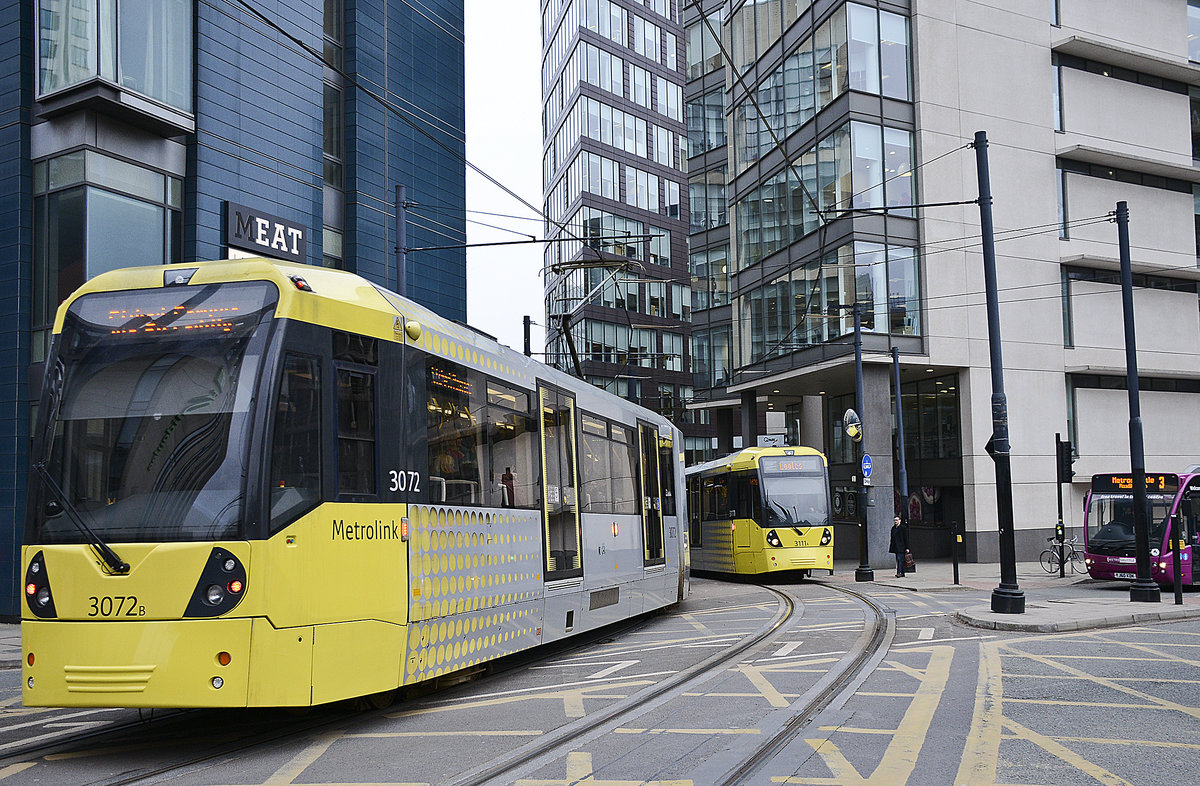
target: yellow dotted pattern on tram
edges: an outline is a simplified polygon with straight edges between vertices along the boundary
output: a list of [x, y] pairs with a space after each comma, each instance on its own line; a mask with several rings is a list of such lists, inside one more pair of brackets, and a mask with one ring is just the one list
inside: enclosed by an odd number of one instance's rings
[[409, 563], [410, 567], [409, 636], [405, 682], [414, 682], [435, 677], [538, 644], [541, 626], [542, 552], [537, 511], [491, 512], [440, 506], [411, 506], [410, 511]]
[[493, 375], [530, 386], [535, 382], [533, 376], [467, 345], [467, 341], [464, 337], [451, 334], [443, 335], [431, 329], [426, 329], [415, 344], [426, 351], [449, 359], [457, 363], [468, 365]]

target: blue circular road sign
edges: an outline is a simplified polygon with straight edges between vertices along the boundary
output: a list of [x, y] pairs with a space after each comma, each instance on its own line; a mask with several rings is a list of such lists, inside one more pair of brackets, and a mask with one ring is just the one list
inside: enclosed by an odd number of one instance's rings
[[871, 477], [872, 469], [872, 460], [869, 454], [864, 454], [862, 458], [862, 472], [865, 479]]

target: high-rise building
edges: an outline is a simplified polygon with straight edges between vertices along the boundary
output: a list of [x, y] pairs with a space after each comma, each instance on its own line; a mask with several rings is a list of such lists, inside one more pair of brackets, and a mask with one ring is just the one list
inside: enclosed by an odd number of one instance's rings
[[544, 199], [549, 243], [545, 253], [546, 332], [547, 362], [580, 374], [593, 383], [672, 417], [684, 428], [688, 455], [700, 455], [711, 447], [699, 414], [684, 408], [692, 393], [688, 353], [692, 302], [687, 269], [686, 133], [683, 118], [684, 51], [677, 0], [542, 0]]
[[[893, 511], [908, 511], [918, 552], [947, 554], [951, 527], [966, 524], [965, 546], [971, 559], [995, 559], [998, 552], [997, 477], [985, 447], [992, 433], [991, 383], [974, 132], [987, 132], [996, 239], [1001, 343], [1010, 427], [1015, 536], [1018, 558], [1035, 558], [1057, 521], [1055, 433], [1074, 443], [1076, 478], [1064, 495], [1066, 525], [1079, 528], [1089, 475], [1129, 469], [1128, 417], [1117, 239], [1111, 216], [1119, 200], [1129, 202], [1146, 463], [1152, 471], [1177, 472], [1196, 462], [1200, 404], [1200, 166], [1200, 4], [1196, 0], [1003, 2], [712, 0], [685, 7], [689, 78], [686, 96], [690, 141], [691, 262], [697, 293], [693, 324], [697, 407], [708, 407], [723, 450], [764, 411], [783, 411], [791, 439], [822, 448], [830, 458], [839, 557], [859, 555], [854, 492], [860, 459], [840, 428], [844, 411], [855, 406], [853, 306], [860, 308], [864, 363], [865, 451], [874, 459], [866, 515], [872, 564], [883, 563]], [[909, 497], [896, 492], [897, 441], [890, 350], [898, 350]]]
[[[463, 242], [465, 223], [463, 8], [461, 0], [346, 2], [342, 0], [302, 0], [286, 3], [107, 0], [1, 0], [0, 60], [3, 64], [0, 143], [6, 163], [0, 174], [0, 269], [7, 306], [0, 326], [7, 348], [0, 356], [3, 448], [0, 460], [0, 585], [0, 614], [16, 614], [17, 564], [23, 523], [30, 430], [56, 307], [70, 292], [97, 273], [121, 267], [259, 255], [353, 270], [377, 283], [396, 289], [394, 186], [405, 184], [410, 202], [409, 247], [443, 246]], [[461, 249], [410, 254], [407, 294], [453, 319], [465, 319], [465, 255]]]

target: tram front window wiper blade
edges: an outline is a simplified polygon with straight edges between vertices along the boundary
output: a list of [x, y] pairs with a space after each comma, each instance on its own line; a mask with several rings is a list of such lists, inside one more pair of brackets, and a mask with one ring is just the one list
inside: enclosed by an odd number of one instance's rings
[[122, 560], [111, 547], [104, 543], [86, 523], [78, 510], [70, 501], [65, 493], [47, 470], [43, 461], [31, 465], [32, 468], [61, 506], [77, 529], [87, 538], [88, 543], [115, 574], [127, 574], [131, 566]]

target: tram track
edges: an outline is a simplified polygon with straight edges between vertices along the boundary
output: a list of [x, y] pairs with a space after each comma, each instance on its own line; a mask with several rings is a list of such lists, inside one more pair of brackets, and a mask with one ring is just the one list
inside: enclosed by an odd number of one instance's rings
[[[287, 717], [277, 711], [237, 717], [241, 725], [229, 730], [229, 716], [210, 710], [174, 711], [166, 715], [114, 725], [14, 751], [0, 759], [0, 767], [50, 756], [128, 744], [133, 735], [151, 748], [156, 737], [177, 741], [214, 721], [226, 731], [217, 739], [194, 735], [197, 744], [191, 751], [180, 750], [168, 760], [90, 780], [90, 786], [123, 786], [127, 784], [161, 782], [190, 771], [198, 771], [265, 746], [275, 747], [370, 723], [396, 710], [395, 705], [378, 709], [352, 709], [347, 705], [332, 705], [303, 718]], [[762, 586], [778, 600], [775, 613], [741, 641], [604, 708], [538, 736], [530, 742], [441, 783], [451, 786], [508, 783], [560, 758], [638, 716], [669, 703], [720, 672], [735, 666], [757, 647], [768, 643], [798, 617], [798, 599], [782, 589]], [[869, 596], [838, 585], [823, 585], [823, 589], [852, 596], [863, 610], [864, 625], [852, 648], [826, 674], [786, 709], [786, 720], [763, 730], [763, 739], [751, 749], [732, 750], [714, 763], [703, 783], [728, 784], [745, 782], [801, 733], [821, 712], [846, 702], [886, 653], [894, 634], [894, 615]], [[636, 624], [596, 631], [596, 635], [548, 653], [556, 657], [624, 634], [660, 616], [655, 615]], [[502, 666], [498, 673], [546, 659], [542, 650], [537, 656]], [[499, 675], [491, 674], [478, 681], [483, 684]]]
[[[780, 600], [779, 610], [773, 618], [737, 645], [715, 654], [691, 667], [588, 716], [554, 730], [504, 756], [446, 782], [446, 786], [473, 786], [508, 783], [514, 778], [560, 758], [625, 722], [656, 708], [689, 690], [718, 671], [738, 663], [744, 654], [768, 641], [792, 619], [796, 611], [795, 598], [773, 587], [763, 586]], [[827, 708], [845, 703], [886, 652], [894, 635], [894, 615], [867, 595], [837, 585], [824, 585], [829, 589], [849, 595], [857, 600], [864, 609], [864, 628], [853, 648], [828, 673], [794, 703], [788, 721], [770, 732], [767, 738], [751, 750], [738, 752], [736, 761], [727, 764], [714, 784], [741, 783], [789, 743], [818, 715]]]

